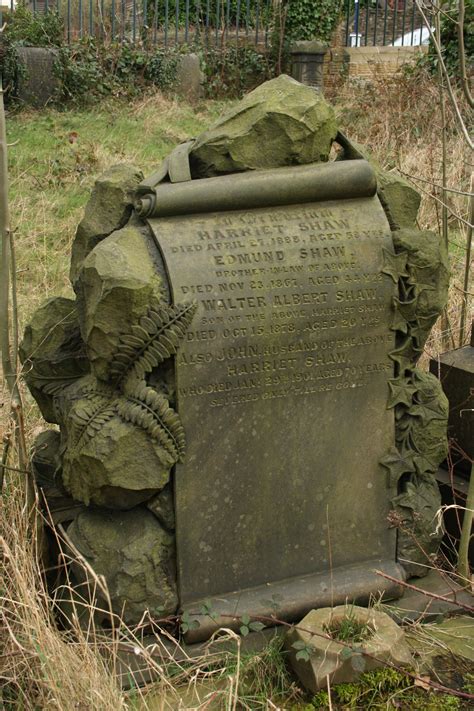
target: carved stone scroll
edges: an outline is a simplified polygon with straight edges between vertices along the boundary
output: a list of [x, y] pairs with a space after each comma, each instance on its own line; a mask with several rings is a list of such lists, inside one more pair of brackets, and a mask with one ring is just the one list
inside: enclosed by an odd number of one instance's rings
[[[264, 208], [165, 217], [149, 221], [167, 268], [173, 302], [194, 298], [198, 309], [176, 358], [177, 406], [188, 441], [186, 460], [176, 465], [175, 480], [177, 553], [180, 598], [182, 606], [195, 610], [197, 602], [247, 588], [257, 588], [280, 581], [318, 574], [359, 564], [358, 581], [373, 579], [373, 568], [388, 562], [395, 566], [395, 532], [389, 529], [387, 518], [396, 488], [379, 462], [394, 443], [394, 412], [387, 409], [388, 382], [393, 376], [393, 363], [388, 354], [394, 349], [394, 333], [390, 330], [393, 280], [382, 272], [384, 250], [393, 251], [390, 229], [383, 208], [370, 187], [369, 196], [285, 205]], [[330, 196], [331, 173], [329, 167], [324, 196]], [[212, 190], [214, 179], [198, 181]], [[286, 616], [284, 600], [278, 616]], [[310, 605], [318, 603], [316, 589]]]

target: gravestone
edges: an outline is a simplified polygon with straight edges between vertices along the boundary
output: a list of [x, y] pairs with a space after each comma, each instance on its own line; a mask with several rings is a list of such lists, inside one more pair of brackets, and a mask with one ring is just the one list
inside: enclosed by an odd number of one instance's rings
[[178, 576], [182, 604], [197, 610], [208, 598], [216, 611], [221, 596], [250, 588], [265, 588], [239, 594], [239, 614], [251, 612], [257, 595], [263, 600], [276, 594], [283, 616], [287, 597], [291, 599], [305, 577], [353, 565], [351, 574], [373, 588], [375, 567], [400, 575], [395, 563], [395, 531], [388, 528], [386, 520], [397, 484], [388, 485], [380, 460], [394, 443], [394, 412], [386, 409], [388, 381], [393, 375], [394, 334], [390, 326], [393, 279], [382, 271], [393, 250], [389, 224], [377, 196], [374, 172], [364, 160], [290, 168], [157, 187], [155, 213], [165, 214], [148, 220], [166, 266], [173, 304], [193, 298], [198, 307], [176, 358], [177, 407], [187, 438], [186, 459], [176, 465], [175, 481]]
[[[75, 548], [108, 583], [113, 609], [134, 624], [147, 609], [152, 616], [186, 613], [189, 641], [207, 638], [219, 626], [239, 628], [242, 615], [274, 616], [293, 622], [315, 607], [369, 599], [372, 594], [401, 595], [402, 587], [377, 572], [399, 581], [407, 573], [421, 575], [436, 548], [431, 511], [437, 500], [433, 474], [445, 453], [446, 404], [436, 379], [414, 367], [430, 330], [445, 301], [447, 282], [446, 256], [436, 235], [412, 229], [416, 213], [407, 208], [398, 225], [399, 205], [391, 197], [397, 179], [374, 167], [335, 127], [332, 110], [313, 90], [283, 76], [260, 87], [202, 136], [178, 147], [145, 182], [134, 166], [111, 171], [99, 181], [75, 240], [71, 273], [77, 300], [49, 300], [28, 325], [21, 351], [27, 381], [47, 420], [60, 425], [60, 438], [42, 436], [32, 462], [61, 481], [60, 496], [70, 496], [68, 537]], [[339, 146], [339, 160], [327, 161], [334, 138]], [[268, 137], [261, 155], [254, 147]], [[70, 573], [81, 583], [80, 566]]]

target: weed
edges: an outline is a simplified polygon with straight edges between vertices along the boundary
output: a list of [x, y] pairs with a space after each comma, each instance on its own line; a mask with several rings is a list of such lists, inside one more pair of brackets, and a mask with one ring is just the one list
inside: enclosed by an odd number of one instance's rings
[[332, 639], [353, 644], [366, 642], [374, 635], [374, 628], [369, 624], [358, 621], [354, 613], [353, 608], [349, 608], [347, 614], [343, 617], [333, 621], [329, 624], [324, 626], [324, 630]]
[[[331, 699], [332, 707], [346, 711], [359, 709], [380, 710], [390, 708], [413, 709], [419, 711], [436, 711], [462, 708], [462, 703], [458, 698], [444, 694], [429, 694], [414, 686], [412, 680], [401, 672], [385, 667], [374, 671], [362, 674], [357, 683], [340, 684], [331, 687]], [[311, 704], [305, 707], [304, 711], [327, 709], [331, 708], [328, 691], [322, 690], [311, 698]]]

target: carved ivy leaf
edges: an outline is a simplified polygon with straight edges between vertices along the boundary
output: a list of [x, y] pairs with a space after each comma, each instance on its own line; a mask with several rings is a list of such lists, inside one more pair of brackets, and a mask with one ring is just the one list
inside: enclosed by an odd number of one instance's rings
[[421, 455], [418, 455], [413, 458], [414, 465], [419, 476], [423, 478], [427, 474], [432, 474], [436, 468], [434, 464], [426, 457]]
[[121, 335], [119, 344], [113, 357], [110, 369], [110, 375], [117, 385], [121, 383], [127, 375], [142, 378], [155, 367], [168, 358], [176, 353], [179, 344], [190, 324], [196, 309], [196, 302], [173, 306], [163, 305], [157, 308], [150, 308], [145, 316], [140, 318], [138, 324], [133, 325], [129, 332]]
[[392, 408], [400, 404], [406, 405], [408, 408], [412, 405], [414, 393], [417, 391], [417, 388], [409, 383], [406, 379], [400, 378], [396, 378], [388, 381], [389, 382], [390, 394], [387, 406], [388, 409]]
[[435, 399], [430, 402], [416, 403], [411, 406], [408, 411], [409, 414], [415, 417], [419, 417], [423, 420], [424, 424], [427, 424], [434, 420], [442, 420], [446, 419], [445, 413], [440, 409], [436, 399]]
[[407, 321], [412, 321], [416, 318], [417, 310], [417, 299], [418, 298], [414, 297], [409, 300], [405, 300], [403, 301], [396, 297], [394, 297], [394, 302], [395, 308], [403, 317]]
[[397, 448], [392, 447], [387, 455], [380, 460], [381, 465], [388, 470], [388, 483], [389, 487], [395, 486], [402, 475], [408, 473], [413, 473], [415, 469], [412, 459], [409, 455], [404, 455], [399, 452]]
[[401, 279], [399, 282], [399, 294], [401, 302], [408, 302], [415, 297], [415, 290], [414, 285], [410, 284], [409, 280]]
[[411, 339], [408, 337], [400, 347], [390, 352], [389, 356], [394, 362], [398, 364], [399, 368], [399, 375], [402, 376], [404, 375], [406, 370], [410, 369], [412, 365], [412, 358], [410, 357], [410, 353]]
[[141, 381], [133, 386], [128, 386], [124, 396], [117, 401], [117, 411], [121, 418], [142, 428], [163, 448], [171, 464], [183, 458], [185, 447], [185, 434], [179, 416], [170, 406], [166, 397]]
[[407, 266], [407, 253], [403, 252], [399, 254], [395, 254], [384, 248], [383, 249], [383, 265], [382, 272], [390, 276], [396, 284], [401, 277], [408, 277]]
[[390, 327], [391, 330], [398, 331], [404, 334], [408, 334], [408, 322], [396, 307], [394, 311], [392, 323]]

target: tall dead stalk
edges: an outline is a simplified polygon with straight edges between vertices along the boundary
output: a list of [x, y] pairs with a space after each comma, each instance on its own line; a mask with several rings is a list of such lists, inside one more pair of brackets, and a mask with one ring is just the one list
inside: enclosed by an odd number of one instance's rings
[[[35, 502], [35, 493], [33, 481], [29, 471], [29, 466], [25, 435], [22, 401], [18, 383], [17, 361], [18, 319], [16, 293], [16, 274], [12, 230], [11, 232], [8, 198], [8, 160], [3, 86], [0, 76], [0, 228], [1, 250], [0, 275], [0, 345], [2, 357], [2, 368], [10, 399], [10, 409], [13, 422], [18, 455], [19, 469], [28, 472], [26, 480], [26, 502], [29, 513], [33, 513]], [[2, 474], [7, 463], [2, 460]], [[13, 293], [10, 318], [10, 297]], [[13, 332], [13, 348], [10, 338]]]
[[[425, 5], [419, 0], [415, 0], [416, 5], [429, 32], [432, 45], [437, 56], [439, 77], [440, 106], [443, 134], [442, 181], [443, 224], [442, 231], [444, 240], [447, 246], [447, 214], [446, 169], [447, 163], [445, 125], [445, 106], [444, 97], [446, 93], [452, 105], [460, 134], [463, 138], [470, 155], [474, 149], [474, 143], [469, 133], [453, 88], [453, 84], [444, 60], [441, 36], [440, 14], [442, 10], [439, 0], [434, 0], [432, 7], [435, 15], [434, 20], [434, 32], [428, 17], [425, 13]], [[461, 540], [458, 553], [457, 573], [470, 585], [470, 570], [468, 556], [468, 548], [472, 530], [474, 499], [474, 472], [471, 476], [467, 497], [466, 508], [461, 531]], [[457, 26], [458, 49], [460, 84], [467, 103], [470, 108], [474, 107], [474, 102], [466, 70], [466, 59], [464, 41], [464, 27], [465, 9], [464, 0], [458, 0], [457, 5], [458, 14], [456, 22]], [[473, 212], [472, 206], [473, 202], [473, 180], [471, 172], [471, 186], [469, 218], [467, 225], [467, 246], [464, 275], [463, 304], [461, 315], [460, 341], [459, 346], [463, 344], [467, 305], [470, 267]], [[443, 323], [443, 331], [447, 325]]]

